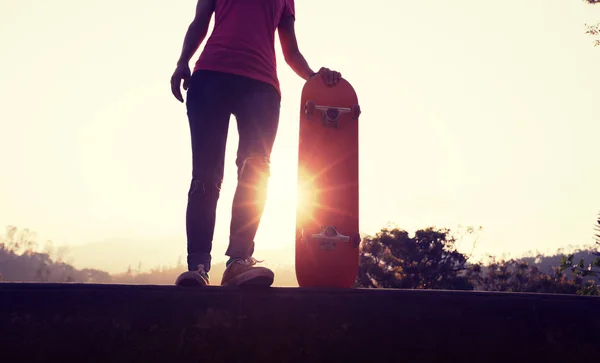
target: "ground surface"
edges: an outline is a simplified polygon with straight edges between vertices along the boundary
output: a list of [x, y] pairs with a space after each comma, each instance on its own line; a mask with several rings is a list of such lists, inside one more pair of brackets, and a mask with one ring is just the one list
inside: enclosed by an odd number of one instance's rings
[[293, 288], [274, 288], [263, 290], [245, 290], [217, 287], [194, 290], [169, 286], [0, 283], [0, 350], [7, 361], [40, 362], [325, 362], [516, 362], [538, 361], [547, 362], [582, 362], [600, 355], [600, 297], [434, 291], [370, 290], [309, 290]]

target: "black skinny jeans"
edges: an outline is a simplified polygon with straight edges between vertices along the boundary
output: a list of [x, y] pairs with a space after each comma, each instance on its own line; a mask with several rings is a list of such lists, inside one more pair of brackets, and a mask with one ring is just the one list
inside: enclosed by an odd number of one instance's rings
[[193, 166], [186, 213], [187, 255], [188, 270], [195, 270], [199, 264], [203, 264], [206, 271], [210, 270], [212, 245], [215, 225], [216, 212], [224, 171], [224, 161], [230, 116], [235, 115], [239, 137], [236, 163], [238, 170], [238, 181], [232, 206], [229, 245], [225, 255], [244, 258], [252, 256], [254, 249], [254, 238], [263, 212], [270, 169], [270, 156], [278, 128], [281, 98], [279, 93], [272, 85], [245, 77], [231, 74], [201, 70], [193, 73], [187, 93], [187, 112], [190, 128]]

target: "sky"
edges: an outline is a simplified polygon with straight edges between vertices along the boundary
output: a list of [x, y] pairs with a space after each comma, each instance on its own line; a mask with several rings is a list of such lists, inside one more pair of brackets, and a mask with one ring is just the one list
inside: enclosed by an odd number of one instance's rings
[[[297, 0], [296, 30], [301, 51], [315, 70], [323, 65], [339, 71], [355, 87], [362, 110], [360, 121], [360, 230], [371, 235], [391, 222], [410, 232], [433, 225], [457, 230], [458, 226], [482, 226], [475, 254], [518, 254], [533, 250], [551, 254], [559, 248], [592, 243], [593, 225], [600, 206], [598, 146], [600, 131], [598, 96], [600, 49], [584, 31], [584, 25], [600, 21], [600, 5], [594, 7], [577, 0], [433, 1], [386, 1]], [[0, 226], [12, 225], [36, 231], [39, 239], [79, 247], [104, 241], [120, 241], [143, 260], [145, 243], [158, 238], [170, 241], [167, 249], [176, 255], [185, 254], [185, 206], [191, 171], [191, 152], [185, 106], [172, 97], [169, 84], [196, 1], [121, 0], [3, 0], [0, 4], [0, 159], [3, 172], [0, 182]], [[284, 62], [277, 41], [278, 69], [283, 95], [279, 133], [273, 150], [269, 197], [257, 238], [256, 256], [268, 250], [287, 250], [281, 259], [293, 259], [299, 98], [303, 82]], [[214, 258], [222, 260], [227, 240], [231, 202], [235, 186], [235, 153], [238, 131], [230, 127], [225, 176], [217, 217]]]

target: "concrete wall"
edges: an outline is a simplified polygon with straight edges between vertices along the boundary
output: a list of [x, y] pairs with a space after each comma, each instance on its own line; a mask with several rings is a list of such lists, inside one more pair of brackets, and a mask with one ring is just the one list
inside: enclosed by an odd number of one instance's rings
[[600, 355], [600, 297], [588, 297], [523, 294], [428, 291], [368, 290], [305, 290], [290, 288], [247, 290], [217, 287], [195, 290], [169, 286], [0, 283], [0, 362], [145, 362], [273, 362], [282, 363], [305, 362], [378, 362], [573, 362], [596, 361]]

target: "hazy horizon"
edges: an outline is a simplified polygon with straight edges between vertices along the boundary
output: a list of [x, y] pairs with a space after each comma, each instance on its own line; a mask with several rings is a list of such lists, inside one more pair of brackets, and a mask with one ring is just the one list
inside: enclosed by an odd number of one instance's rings
[[[600, 47], [593, 47], [593, 38], [585, 34], [584, 24], [600, 22], [600, 5], [590, 6], [581, 1], [535, 0], [484, 3], [473, 0], [404, 3], [379, 0], [371, 3], [305, 0], [296, 2], [297, 32], [301, 49], [314, 70], [323, 65], [341, 71], [356, 89], [361, 104], [360, 165], [361, 230], [372, 235], [391, 221], [410, 232], [433, 225], [455, 229], [459, 225], [484, 227], [476, 250], [481, 254], [521, 254], [531, 250], [552, 253], [563, 246], [592, 244], [593, 225], [600, 207], [600, 169], [595, 167], [600, 129], [597, 94], [600, 75], [595, 70], [600, 61]], [[170, 241], [162, 252], [168, 265], [170, 256], [185, 256], [185, 205], [191, 169], [188, 126], [184, 107], [170, 93], [169, 83], [196, 0], [175, 2], [143, 1], [8, 0], [0, 3], [0, 41], [4, 49], [1, 62], [0, 157], [5, 173], [0, 182], [0, 229], [10, 224], [37, 232], [39, 241], [51, 240], [57, 245], [83, 246], [103, 241], [127, 243], [133, 261], [150, 259], [151, 251], [144, 251], [144, 241]], [[277, 42], [278, 68], [283, 95], [279, 134], [273, 152], [269, 197], [257, 240], [256, 257], [288, 251], [281, 261], [293, 260], [298, 112], [302, 82], [284, 62]], [[225, 252], [235, 177], [234, 155], [238, 136], [232, 126], [228, 145], [224, 186], [218, 209], [213, 258], [221, 261]]]

